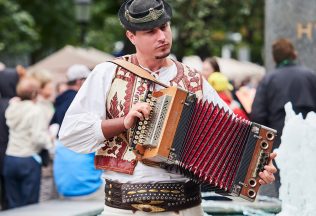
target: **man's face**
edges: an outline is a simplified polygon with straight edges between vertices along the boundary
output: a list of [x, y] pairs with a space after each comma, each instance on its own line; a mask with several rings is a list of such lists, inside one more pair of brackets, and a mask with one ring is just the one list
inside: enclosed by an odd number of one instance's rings
[[137, 31], [136, 34], [130, 33], [132, 32], [127, 31], [127, 36], [130, 40], [135, 46], [138, 53], [141, 54], [145, 56], [151, 56], [156, 59], [162, 59], [168, 56], [170, 53], [171, 48], [172, 44], [172, 34], [171, 30], [170, 25], [171, 24], [167, 23], [161, 26], [150, 30], [142, 31]]

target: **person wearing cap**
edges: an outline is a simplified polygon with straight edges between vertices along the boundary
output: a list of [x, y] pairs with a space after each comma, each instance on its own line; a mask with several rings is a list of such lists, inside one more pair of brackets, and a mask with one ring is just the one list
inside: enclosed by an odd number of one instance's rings
[[[61, 141], [57, 138], [55, 142], [55, 154], [53, 166], [53, 175], [57, 190], [60, 196], [71, 199], [89, 199], [94, 197], [98, 190], [102, 188], [101, 171], [95, 169], [93, 161], [94, 154], [80, 154], [72, 151], [65, 147]], [[84, 65], [77, 64], [70, 66], [66, 73], [68, 89], [57, 97], [55, 103], [55, 113], [50, 123], [58, 127], [62, 124], [66, 112], [85, 80], [88, 76], [90, 72], [89, 68]], [[83, 165], [86, 168], [82, 169]]]
[[233, 99], [233, 97], [231, 91], [233, 91], [234, 87], [233, 86], [225, 75], [219, 72], [214, 72], [208, 77], [208, 81], [211, 86], [216, 90], [218, 94], [221, 98], [230, 108], [236, 115], [243, 118], [248, 120], [247, 114], [241, 108], [239, 103]]
[[90, 74], [90, 69], [86, 66], [85, 65], [75, 64], [68, 68], [67, 73], [66, 71], [67, 85], [67, 90], [66, 90], [61, 94], [57, 96], [55, 102], [54, 106], [55, 108], [55, 112], [51, 120], [51, 124], [57, 124], [60, 126], [62, 122], [66, 112], [71, 103], [75, 97], [77, 93], [81, 87], [84, 81], [88, 76], [89, 72]]
[[[105, 203], [103, 215], [152, 215], [174, 215], [176, 211], [180, 215], [204, 215], [201, 207], [200, 186], [194, 183], [180, 174], [162, 168], [157, 164], [144, 162], [138, 159], [129, 145], [127, 132], [133, 127], [137, 119], [143, 119], [148, 117], [150, 112], [150, 105], [139, 100], [149, 90], [161, 90], [161, 86], [153, 84], [110, 62], [106, 62], [96, 66], [76, 96], [65, 117], [59, 133], [59, 137], [65, 145], [75, 151], [83, 153], [96, 151], [95, 164], [97, 168], [105, 170]], [[118, 13], [120, 21], [126, 32], [126, 36], [136, 48], [136, 54], [123, 56], [122, 59], [130, 62], [143, 68], [162, 83], [182, 88], [195, 93], [201, 99], [210, 100], [229, 111], [229, 107], [220, 99], [216, 92], [199, 73], [177, 61], [168, 58], [172, 44], [172, 34], [170, 26], [170, 21], [172, 17], [172, 10], [169, 4], [162, 0], [127, 0], [121, 6]], [[267, 173], [262, 173], [262, 183], [270, 183], [273, 179], [274, 166], [269, 165]], [[170, 188], [158, 196], [147, 191], [159, 191], [159, 188]], [[182, 199], [174, 197], [171, 191], [177, 191]], [[145, 193], [136, 192], [137, 200], [128, 188]]]

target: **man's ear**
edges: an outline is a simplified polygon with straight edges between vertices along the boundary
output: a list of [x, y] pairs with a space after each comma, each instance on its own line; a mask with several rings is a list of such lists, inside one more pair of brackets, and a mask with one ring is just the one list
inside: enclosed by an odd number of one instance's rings
[[135, 34], [129, 31], [126, 31], [126, 36], [130, 41], [134, 46], [135, 44]]

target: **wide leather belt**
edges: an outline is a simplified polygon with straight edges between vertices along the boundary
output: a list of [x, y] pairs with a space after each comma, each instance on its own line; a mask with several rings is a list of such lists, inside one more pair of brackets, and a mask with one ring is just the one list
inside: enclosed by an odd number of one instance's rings
[[138, 210], [146, 212], [154, 212], [177, 211], [184, 209], [193, 207], [199, 205], [201, 202], [200, 186], [197, 184], [191, 181], [184, 183], [155, 183], [151, 184], [145, 183], [133, 184], [123, 183], [119, 183], [108, 180], [106, 180], [105, 189], [105, 205], [116, 208], [136, 211]]

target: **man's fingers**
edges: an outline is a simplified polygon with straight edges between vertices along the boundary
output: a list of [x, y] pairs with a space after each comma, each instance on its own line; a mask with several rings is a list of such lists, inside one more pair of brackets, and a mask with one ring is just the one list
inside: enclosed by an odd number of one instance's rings
[[134, 110], [133, 112], [132, 110], [132, 114], [131, 112], [132, 116], [139, 118], [140, 120], [144, 120], [143, 114], [140, 112], [136, 110]]
[[265, 171], [259, 173], [259, 175], [261, 179], [259, 181], [260, 184], [268, 184], [272, 183], [275, 179], [274, 175], [266, 170], [263, 170]]
[[148, 118], [150, 113], [151, 109], [150, 105], [147, 103], [137, 103], [134, 108], [136, 110], [139, 112], [141, 112], [145, 118]]
[[270, 160], [272, 160], [276, 158], [277, 154], [277, 153], [274, 152], [270, 154]]
[[276, 167], [272, 165], [273, 166], [269, 165], [265, 165], [267, 166], [264, 166], [264, 169], [271, 173], [276, 173], [277, 171]]

